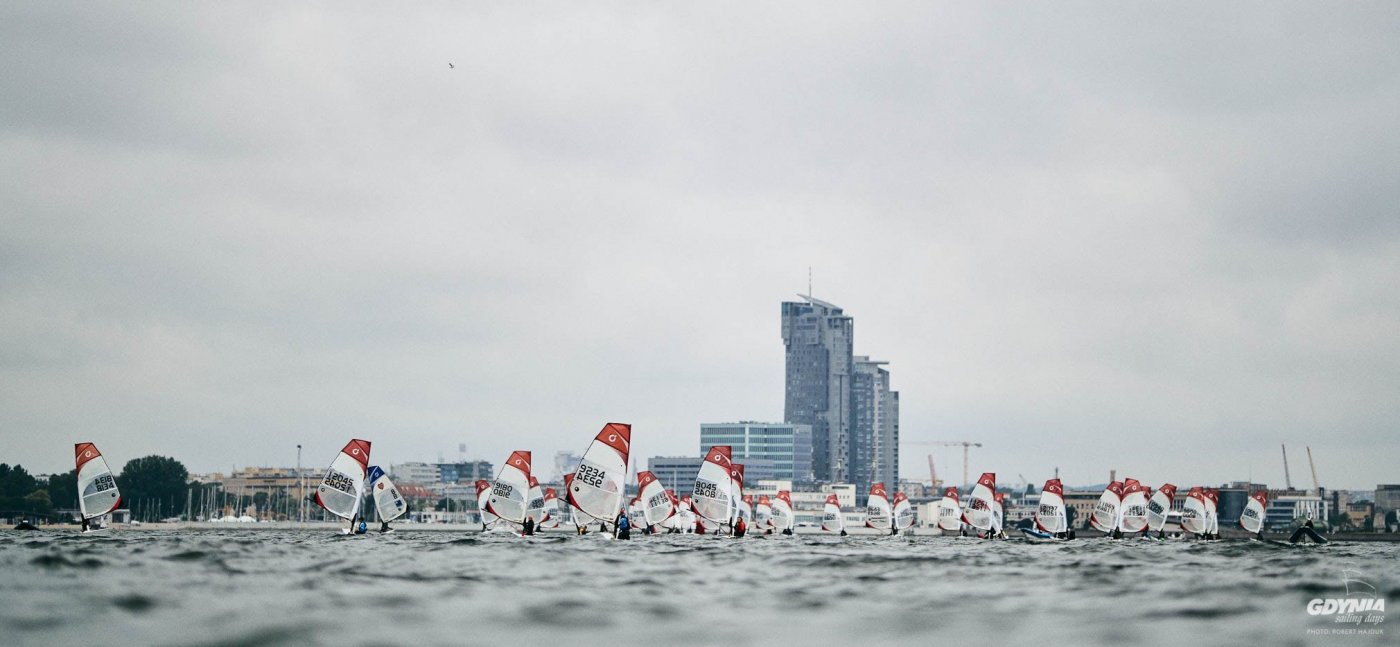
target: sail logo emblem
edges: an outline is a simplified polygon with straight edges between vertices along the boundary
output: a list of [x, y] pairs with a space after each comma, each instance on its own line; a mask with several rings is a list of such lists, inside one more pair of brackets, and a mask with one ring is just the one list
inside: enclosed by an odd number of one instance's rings
[[608, 437], [608, 442], [616, 442], [618, 437], [614, 434], [610, 434]]
[[1308, 614], [1314, 616], [1333, 616], [1333, 623], [1376, 626], [1384, 621], [1386, 599], [1379, 595], [1375, 586], [1363, 580], [1357, 564], [1349, 561], [1342, 566], [1341, 577], [1345, 590], [1344, 597], [1316, 598], [1309, 601], [1305, 608]]

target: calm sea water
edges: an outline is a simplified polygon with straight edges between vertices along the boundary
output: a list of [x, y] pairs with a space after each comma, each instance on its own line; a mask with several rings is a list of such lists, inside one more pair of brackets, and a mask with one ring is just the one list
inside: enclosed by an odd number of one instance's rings
[[1400, 574], [1396, 544], [1341, 544], [1307, 548], [1248, 542], [1201, 543], [1083, 540], [1052, 545], [948, 538], [797, 537], [733, 540], [694, 536], [660, 536], [624, 542], [560, 534], [532, 538], [405, 531], [386, 536], [339, 537], [323, 531], [118, 531], [105, 538], [58, 532], [0, 532], [0, 641], [5, 644], [230, 645], [542, 644], [931, 645], [959, 639], [985, 644], [1270, 644], [1400, 644], [1400, 609], [1378, 627], [1384, 635], [1320, 635], [1312, 632], [1351, 627], [1305, 613], [1310, 598], [1344, 597], [1343, 569], [1351, 569], [1393, 604], [1400, 604]]

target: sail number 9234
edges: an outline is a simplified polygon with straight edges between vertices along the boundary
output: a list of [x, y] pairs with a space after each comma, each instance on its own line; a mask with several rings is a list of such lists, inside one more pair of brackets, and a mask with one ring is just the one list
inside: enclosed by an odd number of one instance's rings
[[590, 486], [601, 489], [606, 478], [606, 472], [590, 465], [586, 464], [580, 464], [574, 481], [590, 485]]

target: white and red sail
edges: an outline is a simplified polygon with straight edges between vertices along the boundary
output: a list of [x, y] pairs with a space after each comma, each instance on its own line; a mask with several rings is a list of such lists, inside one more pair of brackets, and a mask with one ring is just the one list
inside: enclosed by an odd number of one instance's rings
[[483, 524], [488, 526], [492, 524], [497, 520], [496, 516], [490, 513], [487, 509], [491, 492], [491, 482], [483, 479], [475, 480], [476, 495], [478, 511]]
[[1004, 514], [1004, 492], [994, 492], [993, 501], [992, 528], [990, 529], [992, 533], [999, 533], [1003, 530]]
[[1258, 533], [1262, 531], [1267, 508], [1267, 491], [1259, 490], [1251, 493], [1239, 520], [1240, 526], [1250, 533]]
[[939, 505], [939, 513], [937, 524], [941, 530], [953, 531], [960, 530], [963, 522], [961, 505], [957, 487], [947, 487]]
[[501, 519], [517, 524], [524, 524], [529, 503], [529, 496], [531, 473], [531, 451], [518, 450], [513, 452], [500, 469], [494, 482], [488, 500], [486, 510]]
[[1164, 528], [1173, 503], [1177, 487], [1170, 483], [1166, 483], [1150, 496], [1147, 505], [1148, 528], [1153, 531], [1160, 531]]
[[532, 474], [529, 478], [529, 487], [527, 495], [528, 500], [526, 508], [526, 518], [534, 522], [537, 527], [543, 519], [545, 515], [544, 511], [545, 505], [544, 492], [537, 478]]
[[1218, 535], [1219, 531], [1218, 516], [1219, 490], [1214, 488], [1207, 488], [1205, 491], [1205, 499], [1208, 523], [1207, 532], [1212, 535]]
[[780, 490], [777, 494], [772, 506], [773, 514], [773, 525], [776, 530], [780, 531], [794, 528], [795, 522], [793, 508], [790, 496], [790, 491], [786, 490]]
[[751, 510], [751, 503], [745, 499], [743, 492], [744, 478], [744, 465], [739, 463], [732, 463], [730, 468], [731, 482], [731, 499], [733, 503], [733, 508], [731, 512], [731, 524], [741, 518], [748, 519], [750, 516], [746, 510]]
[[844, 518], [841, 511], [838, 498], [835, 494], [829, 494], [824, 505], [821, 526], [824, 531], [833, 532], [840, 532], [844, 530]]
[[641, 471], [638, 475], [639, 497], [645, 521], [648, 525], [661, 525], [675, 515], [676, 509], [674, 501], [662, 484], [651, 471]]
[[1067, 532], [1067, 513], [1063, 495], [1063, 487], [1060, 479], [1051, 479], [1046, 481], [1040, 497], [1039, 504], [1035, 514], [1035, 524], [1039, 530], [1053, 534]]
[[963, 511], [963, 521], [974, 528], [984, 531], [991, 529], [993, 521], [996, 485], [995, 473], [983, 473], [971, 492], [966, 506]]
[[1124, 533], [1140, 533], [1148, 527], [1148, 499], [1147, 488], [1135, 479], [1125, 478], [1123, 497], [1120, 508], [1118, 528]]
[[75, 456], [80, 513], [83, 519], [92, 519], [106, 515], [120, 506], [122, 499], [114, 476], [102, 455], [92, 442], [75, 443]]
[[679, 504], [678, 521], [677, 523], [682, 532], [687, 534], [696, 532], [697, 518], [692, 499], [689, 495], [680, 498]]
[[755, 528], [760, 529], [773, 529], [772, 501], [767, 495], [760, 495], [754, 508], [754, 520]]
[[1107, 486], [1093, 510], [1089, 522], [1094, 528], [1106, 533], [1110, 533], [1117, 528], [1120, 507], [1122, 502], [1123, 490], [1123, 484], [1118, 481], [1113, 481]]
[[889, 530], [892, 526], [892, 508], [883, 483], [874, 483], [871, 487], [867, 501], [865, 523], [866, 527], [882, 530]]
[[731, 449], [729, 445], [717, 445], [709, 449], [697, 475], [692, 497], [694, 510], [701, 519], [722, 524], [728, 522], [734, 506], [732, 502]]
[[908, 529], [914, 525], [915, 521], [915, 512], [913, 507], [907, 496], [901, 490], [895, 493], [892, 505], [892, 511], [895, 529], [900, 530]]
[[1185, 531], [1195, 534], [1203, 534], [1207, 532], [1209, 523], [1205, 491], [1202, 487], [1193, 487], [1189, 491], [1183, 506], [1181, 517], [1181, 526]]
[[597, 435], [584, 454], [568, 488], [570, 504], [592, 518], [613, 520], [624, 503], [625, 482], [630, 452], [630, 425], [623, 423], [607, 423]]
[[367, 475], [371, 444], [368, 440], [352, 439], [333, 460], [314, 495], [315, 502], [330, 513], [345, 519], [352, 519], [358, 515]]
[[545, 488], [543, 496], [544, 502], [543, 517], [537, 527], [548, 529], [558, 528], [560, 524], [562, 516], [559, 510], [557, 491], [552, 488]]

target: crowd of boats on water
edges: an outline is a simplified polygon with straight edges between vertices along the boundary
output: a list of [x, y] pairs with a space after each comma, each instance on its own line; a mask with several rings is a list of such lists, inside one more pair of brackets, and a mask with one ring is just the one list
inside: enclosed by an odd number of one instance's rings
[[[492, 481], [479, 480], [475, 483], [483, 530], [526, 536], [571, 526], [582, 535], [594, 527], [613, 538], [629, 539], [634, 530], [643, 534], [686, 534], [740, 537], [747, 535], [793, 535], [796, 520], [789, 490], [779, 490], [774, 497], [744, 495], [744, 464], [734, 462], [730, 445], [711, 446], [697, 473], [692, 494], [678, 497], [649, 471], [637, 472], [638, 493], [628, 501], [625, 485], [630, 453], [631, 425], [608, 422], [590, 443], [574, 473], [564, 475], [565, 496], [561, 499], [554, 488], [543, 488], [532, 472], [531, 451], [513, 451]], [[310, 499], [329, 513], [348, 522], [343, 534], [364, 534], [369, 530], [360, 504], [368, 487], [382, 532], [393, 532], [391, 524], [410, 509], [388, 475], [370, 462], [371, 441], [352, 438], [333, 460]], [[1167, 539], [1165, 528], [1179, 488], [1168, 482], [1154, 489], [1132, 478], [1110, 482], [1093, 509], [1088, 524], [1113, 539], [1132, 538]], [[983, 473], [964, 501], [956, 487], [946, 488], [937, 508], [936, 528], [971, 537], [1006, 540], [1003, 493], [997, 491], [995, 473]], [[115, 477], [93, 442], [78, 443], [75, 448], [82, 533], [105, 532], [96, 521], [121, 506], [121, 498]], [[1069, 541], [1077, 536], [1069, 524], [1060, 479], [1046, 481], [1030, 528], [1019, 529], [1024, 539], [1041, 542]], [[915, 525], [915, 509], [902, 491], [890, 496], [882, 482], [871, 486], [865, 510], [865, 527], [897, 535]], [[1180, 512], [1181, 538], [1219, 539], [1218, 490], [1196, 486], [1189, 490]], [[1268, 494], [1260, 490], [1251, 494], [1239, 519], [1240, 528], [1261, 540]], [[826, 498], [820, 524], [822, 531], [842, 536], [848, 535], [838, 497], [832, 493]], [[1294, 535], [1321, 543], [1325, 541], [1308, 527]]]

